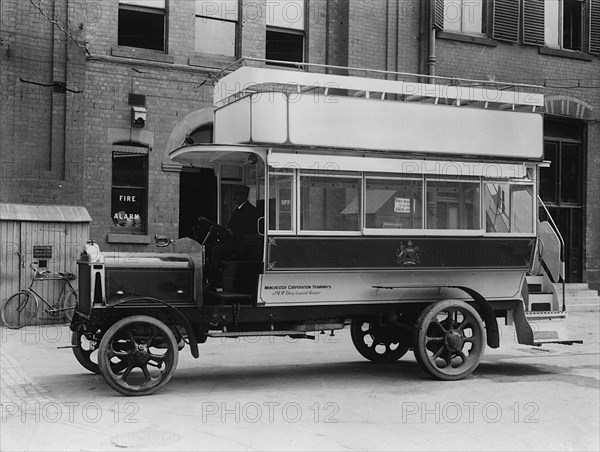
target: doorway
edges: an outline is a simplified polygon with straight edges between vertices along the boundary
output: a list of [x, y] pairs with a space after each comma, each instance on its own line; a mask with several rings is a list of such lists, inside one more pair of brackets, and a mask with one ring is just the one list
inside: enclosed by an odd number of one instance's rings
[[584, 254], [584, 190], [585, 156], [584, 127], [580, 122], [555, 119], [547, 119], [545, 122], [544, 159], [551, 162], [550, 167], [540, 169], [540, 196], [548, 208], [565, 242], [565, 253], [564, 260], [566, 268], [566, 282], [583, 282]]
[[217, 178], [213, 169], [203, 168], [184, 168], [180, 174], [179, 220], [179, 238], [185, 237], [194, 238], [195, 228], [198, 224], [197, 220], [200, 215], [212, 221], [217, 221]]

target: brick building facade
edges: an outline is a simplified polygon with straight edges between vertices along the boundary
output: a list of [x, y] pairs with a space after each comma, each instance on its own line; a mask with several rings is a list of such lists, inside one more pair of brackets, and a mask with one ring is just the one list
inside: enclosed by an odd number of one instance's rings
[[[188, 139], [210, 140], [213, 80], [240, 57], [283, 59], [310, 63], [541, 85], [546, 99], [546, 157], [555, 164], [545, 172], [542, 196], [558, 218], [570, 243], [568, 267], [571, 281], [582, 280], [600, 288], [600, 76], [599, 38], [600, 8], [598, 0], [561, 0], [558, 26], [552, 22], [554, 12], [537, 0], [455, 1], [387, 0], [203, 1], [152, 0], [0, 0], [0, 203], [83, 205], [92, 216], [91, 235], [104, 248], [136, 252], [154, 249], [150, 239], [154, 234], [185, 235], [192, 220], [186, 212], [186, 202], [202, 202], [201, 195], [194, 201], [181, 191], [191, 186], [201, 187], [203, 175], [171, 163], [167, 154]], [[553, 27], [565, 32], [556, 38]], [[549, 180], [562, 180], [553, 187]]]

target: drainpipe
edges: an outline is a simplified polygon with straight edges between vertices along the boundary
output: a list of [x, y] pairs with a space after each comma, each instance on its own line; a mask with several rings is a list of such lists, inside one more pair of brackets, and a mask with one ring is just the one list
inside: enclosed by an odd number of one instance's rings
[[[428, 48], [427, 66], [428, 70], [428, 75], [435, 76], [436, 58], [436, 40], [435, 17], [435, 8], [436, 0], [430, 0], [428, 3], [429, 7], [428, 28], [429, 33]], [[429, 81], [432, 82], [431, 78]]]

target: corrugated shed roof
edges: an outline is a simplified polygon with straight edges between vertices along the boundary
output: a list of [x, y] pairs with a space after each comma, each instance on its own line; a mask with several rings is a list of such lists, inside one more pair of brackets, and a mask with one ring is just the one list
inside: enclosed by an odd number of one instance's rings
[[12, 204], [4, 203], [0, 203], [0, 220], [13, 221], [50, 222], [90, 222], [93, 220], [85, 207], [79, 206], [48, 205]]

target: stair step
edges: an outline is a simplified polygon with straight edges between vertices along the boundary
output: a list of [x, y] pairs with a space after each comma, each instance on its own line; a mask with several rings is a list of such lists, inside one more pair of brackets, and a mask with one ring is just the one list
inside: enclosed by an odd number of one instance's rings
[[[588, 283], [565, 283], [565, 290], [575, 291], [582, 290], [590, 290], [589, 287]], [[562, 284], [560, 283], [553, 283], [554, 287], [558, 290], [562, 290]]]
[[584, 298], [571, 298], [566, 300], [566, 307], [568, 311], [593, 312], [600, 311], [600, 297], [588, 297]]
[[[576, 298], [597, 298], [598, 296], [598, 292], [593, 290], [582, 290], [576, 291], [570, 290], [566, 290], [565, 292], [565, 296], [567, 299]], [[559, 288], [559, 290], [557, 290], [557, 294], [562, 297], [562, 292]]]
[[527, 284], [536, 284], [540, 285], [542, 284], [544, 279], [543, 276], [535, 275], [526, 275], [526, 278]]

